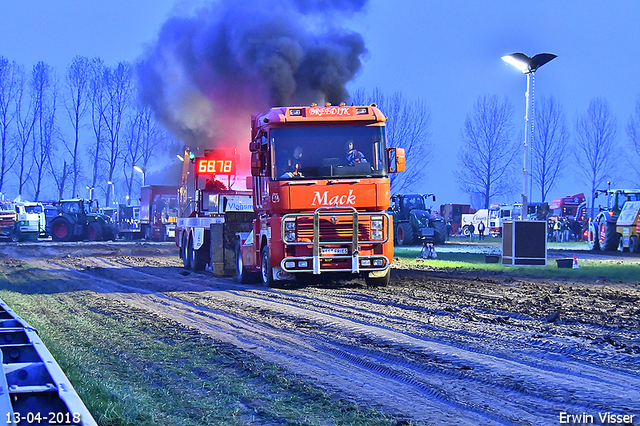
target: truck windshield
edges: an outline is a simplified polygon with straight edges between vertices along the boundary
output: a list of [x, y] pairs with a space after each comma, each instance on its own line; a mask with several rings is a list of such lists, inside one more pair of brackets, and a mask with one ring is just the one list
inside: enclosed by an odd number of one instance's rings
[[387, 164], [385, 149], [384, 127], [378, 126], [307, 127], [275, 128], [270, 131], [273, 171], [273, 178], [277, 180], [298, 179], [318, 179], [342, 177], [381, 177], [387, 175]]

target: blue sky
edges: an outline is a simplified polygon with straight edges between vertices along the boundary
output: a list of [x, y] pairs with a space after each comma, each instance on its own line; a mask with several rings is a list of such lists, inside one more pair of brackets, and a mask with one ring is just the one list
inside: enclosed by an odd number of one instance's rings
[[[628, 144], [624, 129], [640, 92], [640, 82], [636, 75], [640, 62], [637, 42], [640, 38], [640, 2], [633, 0], [604, 2], [600, 1], [459, 1], [455, 2], [402, 0], [370, 0], [367, 6], [349, 21], [349, 28], [362, 34], [369, 52], [364, 61], [362, 71], [347, 87], [351, 90], [380, 88], [384, 93], [402, 92], [405, 97], [425, 99], [431, 111], [433, 152], [432, 169], [420, 191], [437, 193], [439, 204], [443, 202], [468, 202], [468, 195], [459, 192], [453, 174], [457, 164], [461, 126], [479, 96], [493, 94], [508, 98], [515, 108], [514, 127], [518, 133], [524, 128], [524, 116], [526, 80], [524, 75], [500, 59], [504, 55], [520, 51], [530, 56], [545, 51], [559, 56], [536, 73], [535, 97], [554, 96], [562, 106], [573, 138], [576, 117], [585, 112], [590, 101], [597, 97], [605, 98], [618, 122], [618, 142]], [[176, 0], [156, 0], [147, 2], [115, 0], [62, 0], [50, 1], [28, 0], [0, 0], [0, 54], [29, 68], [40, 59], [56, 67], [60, 75], [75, 55], [98, 56], [111, 66], [121, 60], [134, 61], [142, 52], [145, 44], [153, 42], [160, 27], [173, 12], [182, 13], [195, 3]], [[551, 198], [588, 190], [587, 185], [575, 180], [575, 173], [568, 173], [551, 192]], [[640, 186], [637, 182], [615, 182], [625, 186]], [[533, 202], [539, 198], [534, 190]], [[521, 182], [519, 174], [513, 178]]]

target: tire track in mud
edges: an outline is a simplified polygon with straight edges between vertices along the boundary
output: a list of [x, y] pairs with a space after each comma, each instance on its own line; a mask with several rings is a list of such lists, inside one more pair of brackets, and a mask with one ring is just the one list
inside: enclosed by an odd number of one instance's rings
[[[380, 294], [359, 290], [336, 291], [319, 289], [280, 291], [236, 285], [225, 280], [213, 280], [205, 275], [181, 280], [181, 286], [192, 287], [190, 292], [173, 291], [161, 293], [138, 286], [121, 284], [122, 280], [135, 283], [161, 279], [155, 274], [118, 267], [128, 265], [126, 261], [100, 259], [105, 268], [91, 268], [80, 273], [72, 267], [67, 269], [96, 279], [93, 288], [138, 307], [172, 319], [285, 366], [295, 372], [303, 374], [392, 412], [402, 413], [418, 420], [447, 424], [453, 419], [459, 424], [531, 424], [552, 423], [561, 411], [583, 412], [594, 409], [626, 413], [639, 398], [640, 379], [635, 375], [618, 374], [574, 361], [568, 368], [565, 360], [540, 359], [533, 353], [507, 357], [495, 349], [481, 350], [482, 340], [495, 339], [500, 333], [476, 336], [478, 348], [448, 339], [462, 330], [452, 327], [448, 334], [443, 332], [436, 340], [408, 333], [406, 323], [414, 330], [420, 327], [420, 322], [413, 318], [405, 321], [405, 329], [398, 331], [391, 328], [403, 323], [401, 312], [379, 312], [383, 305], [376, 297]], [[377, 310], [366, 305], [353, 307], [349, 300], [370, 300]], [[521, 351], [541, 350], [527, 342], [520, 342]], [[160, 283], [164, 290], [177, 287]], [[509, 344], [519, 342], [516, 335]], [[210, 281], [204, 287], [201, 280]], [[353, 380], [361, 382], [354, 387]]]
[[[72, 257], [33, 260], [49, 272], [55, 272], [73, 282], [73, 286], [96, 292], [181, 323], [220, 340], [225, 341], [314, 380], [350, 399], [379, 408], [398, 416], [440, 425], [557, 424], [559, 411], [579, 413], [600, 410], [623, 414], [637, 414], [640, 410], [638, 354], [621, 355], [613, 369], [606, 365], [616, 353], [601, 347], [582, 349], [573, 343], [572, 328], [546, 330], [541, 320], [516, 312], [470, 308], [471, 302], [456, 304], [442, 295], [431, 299], [415, 289], [401, 285], [385, 289], [368, 290], [356, 285], [334, 288], [269, 289], [241, 285], [226, 279], [214, 279], [210, 275], [188, 273], [176, 266], [166, 266], [150, 257], [145, 260], [132, 256], [116, 256], [111, 248], [91, 257], [91, 250], [78, 249]], [[638, 337], [628, 330], [609, 330], [615, 339]], [[587, 329], [578, 333], [581, 337], [598, 326], [578, 323]], [[502, 297], [485, 290], [487, 297], [496, 299]], [[536, 333], [546, 334], [543, 339], [531, 337]], [[506, 315], [509, 320], [494, 320]]]

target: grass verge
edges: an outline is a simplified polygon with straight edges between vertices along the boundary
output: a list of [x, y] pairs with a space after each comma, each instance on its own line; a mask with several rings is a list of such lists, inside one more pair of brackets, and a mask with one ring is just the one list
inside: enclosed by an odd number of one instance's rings
[[486, 263], [484, 254], [439, 252], [436, 259], [416, 259], [422, 248], [396, 248], [394, 256], [396, 260], [408, 265], [426, 265], [434, 268], [451, 269], [462, 269], [497, 272], [502, 272], [510, 274], [543, 278], [561, 278], [566, 279], [571, 278], [593, 280], [605, 280], [640, 284], [640, 263], [626, 263], [620, 260], [599, 260], [581, 259], [578, 254], [579, 269], [567, 268], [558, 268], [555, 259], [548, 259], [547, 266], [535, 266], [523, 267], [505, 266], [500, 263]]
[[396, 425], [398, 420], [375, 410], [364, 408], [331, 395], [322, 389], [230, 345], [215, 341], [195, 331], [144, 311], [133, 309], [116, 300], [90, 292], [77, 292], [46, 294], [28, 294], [12, 291], [10, 285], [0, 277], [0, 297], [19, 315], [38, 330], [43, 341], [60, 365], [87, 407], [101, 426], [148, 425]]

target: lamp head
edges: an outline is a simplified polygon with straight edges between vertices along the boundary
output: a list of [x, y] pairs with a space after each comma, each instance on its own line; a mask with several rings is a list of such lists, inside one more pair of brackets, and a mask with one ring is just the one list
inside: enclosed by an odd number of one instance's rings
[[514, 54], [503, 56], [502, 59], [506, 62], [514, 66], [525, 74], [534, 72], [543, 65], [557, 57], [557, 55], [546, 53], [538, 54], [531, 58], [522, 53], [514, 53]]

